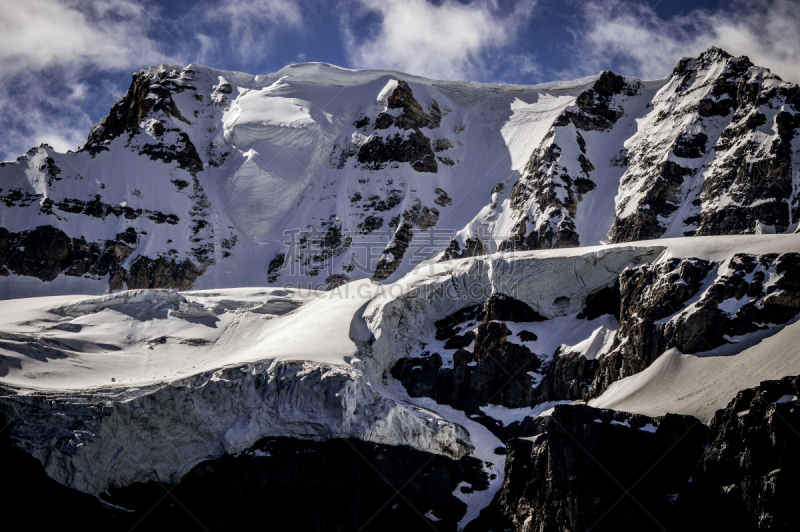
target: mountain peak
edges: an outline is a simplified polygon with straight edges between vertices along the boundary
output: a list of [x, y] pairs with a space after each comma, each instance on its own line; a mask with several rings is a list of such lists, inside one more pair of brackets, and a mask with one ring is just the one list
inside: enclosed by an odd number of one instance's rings
[[[696, 58], [681, 60], [671, 78], [645, 82], [609, 72], [570, 82], [520, 86], [431, 80], [388, 70], [349, 70], [324, 63], [298, 63], [271, 74], [257, 76], [195, 65], [164, 64], [135, 73], [128, 91], [93, 129], [83, 150], [74, 154], [49, 153], [5, 165], [0, 173], [0, 206], [12, 213], [10, 249], [0, 255], [9, 277], [0, 277], [0, 290], [17, 276], [40, 277], [71, 290], [91, 291], [127, 288], [172, 288], [280, 284], [327, 287], [364, 278], [393, 281], [423, 261], [513, 250], [553, 248], [690, 234], [781, 232], [796, 228], [800, 211], [761, 175], [777, 176], [788, 191], [799, 163], [788, 144], [798, 128], [790, 114], [777, 115], [793, 93], [773, 75], [713, 47]], [[5, 266], [15, 249], [32, 250], [30, 230], [49, 226], [50, 254]], [[734, 195], [723, 203], [714, 198], [731, 191]], [[435, 244], [422, 245], [434, 232], [439, 235]]]

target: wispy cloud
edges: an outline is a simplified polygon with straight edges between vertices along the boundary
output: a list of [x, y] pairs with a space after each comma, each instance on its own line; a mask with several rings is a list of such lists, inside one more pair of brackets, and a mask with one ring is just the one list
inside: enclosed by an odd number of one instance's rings
[[[476, 0], [466, 4], [450, 0], [435, 4], [427, 0], [358, 0], [355, 4], [359, 7], [354, 14], [345, 16], [342, 23], [346, 38], [346, 46], [352, 66], [359, 68], [389, 68], [434, 78], [463, 79], [473, 77], [486, 69], [486, 61], [489, 54], [512, 43], [519, 28], [531, 15], [535, 5], [533, 1], [518, 1], [511, 10], [501, 11], [497, 2]], [[376, 20], [366, 36], [356, 36], [353, 27], [365, 21]]]
[[88, 66], [106, 69], [128, 68], [146, 58], [158, 57], [159, 44], [147, 37], [146, 32], [150, 25], [145, 5], [131, 0], [27, 0], [23, 2], [3, 2], [0, 11], [0, 72], [5, 75], [57, 66], [61, 67], [80, 68]]
[[787, 80], [800, 83], [800, 10], [797, 3], [791, 0], [736, 0], [715, 11], [700, 9], [667, 19], [661, 18], [644, 3], [620, 0], [585, 3], [586, 31], [579, 37], [576, 46], [577, 61], [573, 67], [586, 71], [600, 71], [613, 62], [622, 73], [649, 78], [666, 77], [680, 57], [694, 56], [711, 46], [717, 46], [734, 55], [746, 55], [757, 65], [766, 67]]
[[217, 44], [218, 49], [227, 48], [244, 57], [256, 54], [264, 55], [269, 53], [269, 49], [279, 31], [291, 30], [296, 31], [302, 28], [304, 22], [300, 3], [292, 0], [223, 0], [203, 10], [203, 22], [208, 25], [225, 25], [228, 29], [227, 42]]

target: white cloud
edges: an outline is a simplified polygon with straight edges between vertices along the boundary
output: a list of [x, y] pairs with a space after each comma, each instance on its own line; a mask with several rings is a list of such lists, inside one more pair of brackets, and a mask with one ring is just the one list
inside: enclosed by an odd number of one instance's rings
[[282, 22], [291, 25], [299, 25], [302, 21], [302, 16], [299, 5], [295, 2], [288, 0], [223, 0], [212, 13], [227, 16], [232, 24], [237, 24], [241, 27], [250, 25], [277, 22]]
[[147, 37], [145, 31], [151, 25], [144, 5], [131, 0], [24, 0], [0, 0], [0, 72], [6, 75], [56, 66], [74, 68], [89, 66], [107, 69], [127, 69], [142, 62], [159, 56], [156, 43]]
[[[91, 126], [91, 121], [83, 108], [89, 100], [89, 87], [81, 82], [70, 86], [63, 83], [45, 79], [40, 72], [30, 74], [15, 75], [13, 88], [6, 83], [0, 83], [0, 87], [8, 97], [0, 99], [0, 118], [6, 130], [13, 131], [12, 135], [0, 135], [0, 159], [11, 159], [42, 143], [48, 143], [59, 151], [74, 150], [85, 143], [87, 134]], [[11, 87], [11, 94], [4, 91]]]
[[204, 33], [197, 33], [194, 36], [200, 46], [199, 50], [196, 50], [195, 55], [191, 61], [203, 65], [211, 65], [214, 57], [217, 57], [220, 53], [220, 48], [219, 43], [216, 38]]
[[470, 3], [460, 3], [453, 0], [446, 0], [436, 5], [426, 0], [359, 0], [361, 21], [375, 15], [380, 21], [366, 37], [355, 37], [353, 28], [358, 22], [346, 17], [343, 23], [346, 34], [346, 46], [351, 64], [358, 68], [390, 68], [428, 77], [450, 79], [467, 79], [484, 70], [487, 54], [511, 44], [520, 25], [530, 17], [535, 3], [531, 0], [518, 1], [511, 12], [503, 14], [496, 3], [488, 0], [474, 0]]
[[[124, 91], [130, 81], [130, 72], [149, 64], [155, 64], [170, 59], [160, 51], [160, 44], [147, 36], [159, 13], [153, 5], [135, 0], [0, 0], [0, 119], [6, 128], [13, 130], [14, 134], [0, 136], [0, 156], [12, 158], [43, 142], [49, 143], [58, 150], [74, 149], [84, 143], [91, 125], [90, 115], [97, 106], [109, 106], [115, 96]], [[119, 81], [119, 86], [107, 87], [96, 80], [107, 76]]]
[[755, 64], [768, 68], [788, 81], [800, 82], [800, 6], [792, 0], [754, 0], [747, 2], [736, 0], [715, 11], [699, 10], [665, 20], [644, 4], [616, 0], [590, 3], [584, 8], [589, 30], [579, 39], [576, 47], [580, 54], [581, 68], [599, 70], [607, 67], [612, 60], [628, 74], [649, 78], [659, 78], [668, 75], [679, 58], [686, 56], [694, 56], [711, 46], [717, 46], [734, 55], [747, 55]]
[[33, 106], [25, 110], [26, 121], [37, 124], [35, 128], [27, 131], [20, 127], [15, 130], [15, 135], [0, 144], [0, 153], [4, 152], [15, 155], [19, 155], [26, 152], [32, 147], [45, 143], [49, 145], [59, 152], [74, 151], [85, 144], [88, 132], [91, 127], [91, 121], [78, 111], [77, 116], [57, 116], [38, 106]]
[[205, 11], [204, 19], [207, 23], [216, 24], [223, 23], [227, 25], [229, 29], [228, 39], [230, 47], [243, 57], [247, 57], [253, 54], [267, 55], [269, 48], [273, 41], [278, 30], [288, 28], [296, 30], [303, 26], [303, 17], [299, 3], [292, 0], [222, 0], [218, 5]]

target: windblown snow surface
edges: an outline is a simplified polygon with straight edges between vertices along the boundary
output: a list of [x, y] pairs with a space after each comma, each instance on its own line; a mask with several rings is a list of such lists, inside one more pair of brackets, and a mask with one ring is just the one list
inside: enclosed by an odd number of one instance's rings
[[[459, 411], [424, 398], [411, 398], [388, 371], [397, 360], [414, 352], [435, 331], [434, 321], [496, 293], [510, 293], [548, 319], [528, 326], [551, 350], [563, 343], [591, 358], [605, 354], [595, 328], [576, 318], [589, 295], [612, 283], [624, 269], [677, 257], [696, 257], [723, 263], [737, 253], [800, 252], [799, 235], [762, 235], [665, 239], [640, 243], [499, 254], [436, 263], [428, 262], [394, 283], [376, 284], [368, 280], [355, 281], [328, 292], [295, 289], [249, 288], [192, 291], [136, 290], [101, 296], [55, 296], [7, 301], [0, 310], [0, 383], [5, 392], [0, 401], [18, 444], [40, 460], [51, 478], [98, 497], [106, 488], [151, 480], [174, 482], [199, 462], [241, 452], [261, 438], [279, 435], [318, 440], [336, 437], [354, 437], [373, 442], [408, 445], [420, 450], [455, 457], [472, 455], [484, 461], [488, 473], [496, 475], [487, 490], [454, 494], [469, 504], [462, 528], [486, 506], [503, 481], [504, 457], [492, 453], [502, 443], [488, 430]], [[800, 372], [800, 360], [796, 348], [800, 326], [793, 322], [786, 326], [756, 332], [712, 352], [690, 355], [670, 351], [641, 373], [619, 381], [591, 404], [650, 414], [687, 413], [705, 420], [741, 389], [767, 379]], [[505, 425], [528, 416], [545, 415], [550, 405], [512, 410], [489, 404], [482, 412]], [[614, 327], [613, 320], [601, 320], [600, 328]]]
[[[296, 243], [299, 233], [334, 227], [351, 238], [346, 254], [337, 249], [322, 269], [290, 267], [292, 260], [302, 264], [305, 255], [287, 258], [278, 283], [324, 287], [331, 273], [346, 274], [350, 280], [370, 278], [378, 255], [397, 228], [388, 223], [417, 206], [439, 210], [437, 228], [461, 229], [490, 201], [490, 191], [500, 181], [512, 187], [533, 147], [546, 135], [557, 115], [575, 102], [575, 97], [597, 77], [531, 87], [436, 81], [388, 70], [348, 70], [321, 63], [291, 65], [273, 74], [256, 76], [198, 66], [161, 65], [143, 73], [162, 95], [167, 80], [181, 87], [170, 94], [174, 109], [142, 119], [138, 133], [103, 141], [97, 152], [59, 153], [45, 145], [0, 168], [1, 189], [18, 193], [23, 199], [0, 210], [0, 225], [12, 232], [28, 230], [46, 223], [75, 238], [104, 242], [132, 226], [141, 236], [137, 250], [121, 265], [126, 268], [140, 255], [198, 262], [197, 251], [203, 254], [204, 274], [192, 285], [196, 289], [273, 284], [268, 267], [272, 259], [287, 251], [287, 241]], [[439, 162], [437, 173], [422, 173], [395, 162], [367, 170], [354, 155], [369, 136], [352, 123], [392, 111], [385, 100], [401, 78], [412, 85], [415, 97], [425, 109], [436, 103], [442, 111], [441, 125], [424, 132], [447, 163]], [[0, 297], [5, 299], [62, 293], [102, 293], [108, 291], [108, 276], [72, 276], [63, 274], [47, 283], [32, 277], [0, 277]], [[145, 215], [133, 220], [118, 213], [100, 219], [76, 211], [74, 200], [90, 201], [96, 197], [115, 209], [144, 209]], [[172, 147], [191, 145], [197, 159], [188, 168], [173, 162]], [[165, 223], [148, 219], [148, 212], [178, 215]], [[413, 269], [412, 257], [405, 257], [394, 279]], [[41, 201], [54, 202], [56, 216], [42, 216]], [[427, 256], [441, 251], [450, 241], [428, 244]], [[58, 173], [48, 177], [45, 167], [48, 158]], [[407, 134], [393, 126], [384, 135]], [[497, 233], [510, 234], [511, 228], [504, 226]], [[159, 145], [161, 154], [148, 155]]]

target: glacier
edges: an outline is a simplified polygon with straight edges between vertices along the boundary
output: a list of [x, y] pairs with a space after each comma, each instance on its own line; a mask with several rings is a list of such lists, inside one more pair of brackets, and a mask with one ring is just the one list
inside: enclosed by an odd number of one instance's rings
[[[175, 483], [199, 462], [245, 451], [262, 437], [289, 436], [305, 439], [353, 438], [413, 448], [454, 458], [472, 454], [491, 464], [497, 478], [469, 511], [474, 518], [501, 483], [504, 459], [490, 452], [500, 441], [459, 411], [424, 398], [412, 398], [388, 373], [397, 360], [419, 350], [438, 320], [471, 303], [484, 301], [493, 294], [508, 292], [551, 320], [572, 320], [590, 295], [613, 283], [625, 269], [682, 256], [700, 256], [721, 262], [741, 251], [757, 253], [775, 249], [800, 251], [800, 238], [773, 234], [767, 237], [690, 238], [588, 248], [522, 252], [428, 263], [395, 283], [380, 285], [367, 280], [349, 283], [329, 292], [287, 289], [235, 289], [181, 292], [145, 289], [102, 296], [58, 296], [10, 301], [0, 311], [3, 326], [0, 406], [16, 444], [40, 460], [51, 477], [75, 489], [99, 496], [107, 489], [147, 481]], [[678, 370], [703, 375], [709, 372], [742, 373], [736, 380], [717, 379], [718, 385], [701, 393], [688, 384], [657, 387], [641, 400], [642, 380], [682, 381], [688, 377], [664, 376], [663, 366], [675, 367], [674, 355], [667, 353], [645, 371], [616, 383], [592, 404], [624, 406], [628, 410], [661, 415], [683, 401], [682, 412], [701, 414], [726, 402], [741, 387], [781, 372], [800, 371], [793, 356], [779, 357], [770, 343], [753, 352], [752, 341], [727, 347], [740, 355], [710, 359], [691, 355], [679, 355], [696, 362]], [[586, 329], [586, 340], [569, 348], [596, 354], [596, 331]], [[768, 342], [786, 342], [797, 328], [790, 325]], [[660, 389], [667, 389], [672, 402], [662, 402]], [[739, 371], [739, 360], [746, 360], [747, 373]]]

